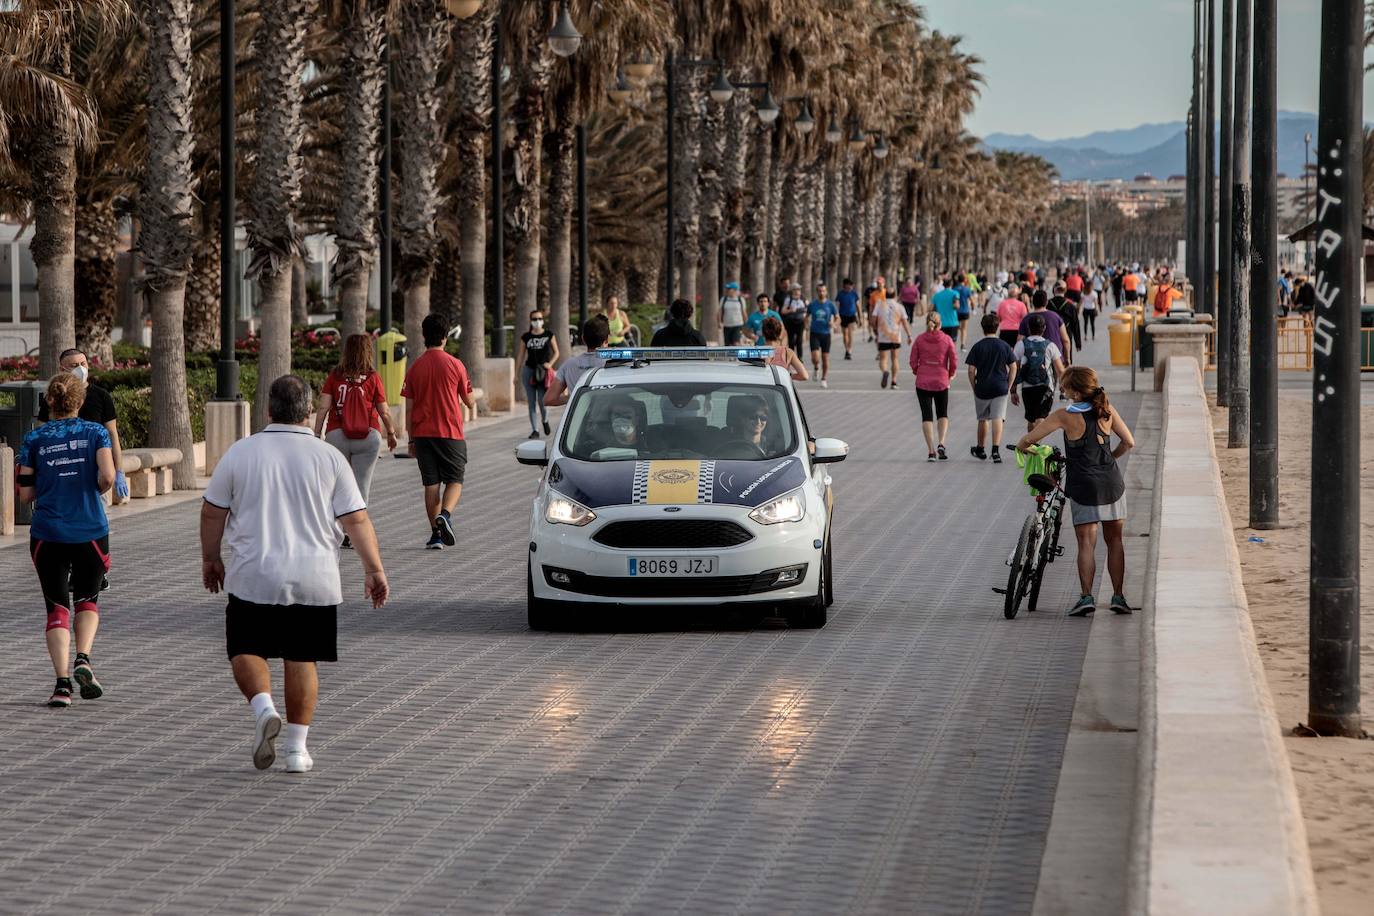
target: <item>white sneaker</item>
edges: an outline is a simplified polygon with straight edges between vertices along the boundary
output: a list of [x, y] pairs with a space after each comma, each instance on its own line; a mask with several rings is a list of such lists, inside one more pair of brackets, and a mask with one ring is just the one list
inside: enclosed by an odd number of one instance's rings
[[822, 379], [820, 383], [820, 387], [824, 389], [828, 388], [828, 380]]
[[282, 717], [273, 709], [266, 710], [257, 718], [253, 748], [253, 761], [256, 768], [262, 770], [270, 768], [276, 760], [274, 743], [282, 728]]
[[286, 772], [291, 773], [302, 773], [309, 772], [313, 767], [313, 759], [306, 749], [292, 749], [285, 752]]

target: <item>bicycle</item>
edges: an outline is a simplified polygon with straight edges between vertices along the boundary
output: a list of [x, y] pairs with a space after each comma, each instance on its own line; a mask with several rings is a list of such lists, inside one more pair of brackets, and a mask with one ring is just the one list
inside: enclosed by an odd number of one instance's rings
[[1024, 598], [1029, 612], [1035, 612], [1046, 566], [1065, 553], [1059, 542], [1066, 500], [1061, 484], [1064, 461], [1064, 455], [1055, 447], [1046, 461], [1046, 473], [1031, 474], [1026, 481], [1036, 492], [1036, 510], [1025, 519], [1015, 548], [1006, 562], [1010, 569], [1006, 589], [992, 589], [1005, 596], [1004, 615], [1009, 620], [1015, 618]]

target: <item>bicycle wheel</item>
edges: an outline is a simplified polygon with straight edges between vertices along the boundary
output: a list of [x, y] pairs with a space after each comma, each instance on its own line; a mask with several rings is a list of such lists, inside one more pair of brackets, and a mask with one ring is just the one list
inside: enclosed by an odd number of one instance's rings
[[1053, 546], [1049, 539], [1045, 538], [1041, 542], [1035, 556], [1032, 560], [1032, 567], [1027, 576], [1029, 580], [1029, 589], [1027, 597], [1027, 609], [1030, 613], [1036, 611], [1045, 569], [1052, 558]]
[[1027, 587], [1027, 576], [1035, 560], [1036, 516], [1031, 514], [1024, 521], [1012, 559], [1005, 595], [1004, 612], [1005, 619], [1013, 619], [1017, 614]]

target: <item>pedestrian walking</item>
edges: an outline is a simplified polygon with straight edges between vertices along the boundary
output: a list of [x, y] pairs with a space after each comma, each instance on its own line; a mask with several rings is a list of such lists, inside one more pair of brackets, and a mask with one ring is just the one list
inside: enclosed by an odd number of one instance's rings
[[1031, 311], [1022, 320], [1018, 330], [1020, 337], [1024, 338], [1029, 335], [1029, 324], [1031, 316], [1040, 315], [1044, 322], [1044, 336], [1058, 348], [1062, 354], [1069, 350], [1071, 341], [1061, 316], [1049, 308], [1049, 295], [1042, 289], [1036, 289], [1031, 298]]
[[431, 533], [425, 548], [436, 550], [457, 544], [451, 515], [460, 501], [468, 455], [463, 426], [463, 407], [473, 408], [475, 404], [468, 372], [461, 360], [445, 351], [444, 346], [450, 329], [447, 318], [432, 312], [421, 322], [425, 351], [408, 368], [401, 393], [407, 400], [406, 418], [409, 455], [417, 460], [424, 492], [424, 505]]
[[866, 291], [866, 304], [865, 313], [867, 317], [868, 337], [869, 341], [877, 340], [879, 336], [876, 317], [877, 309], [888, 300], [889, 296], [883, 276], [878, 276]]
[[621, 309], [618, 297], [613, 295], [607, 298], [604, 314], [608, 324], [610, 334], [608, 341], [610, 346], [624, 346], [630, 324], [629, 319]]
[[[47, 704], [60, 709], [71, 706], [74, 678], [84, 699], [98, 699], [103, 693], [90, 659], [99, 619], [98, 602], [103, 578], [110, 569], [109, 529], [101, 495], [112, 488], [116, 477], [110, 433], [103, 425], [80, 418], [79, 412], [87, 396], [85, 378], [64, 370], [49, 380], [44, 397], [49, 421], [25, 434], [17, 456], [17, 481], [20, 501], [34, 504], [30, 525], [30, 557], [36, 570], [46, 609], [45, 641], [57, 682]], [[74, 624], [76, 649], [75, 666], [68, 668]]]
[[842, 288], [836, 297], [836, 304], [838, 309], [845, 353], [843, 359], [852, 360], [853, 329], [860, 319], [859, 301], [860, 297], [852, 279], [845, 277], [842, 282]]
[[1013, 348], [1020, 335], [1019, 329], [1021, 321], [1029, 312], [1026, 296], [1018, 284], [1010, 283], [1003, 298], [998, 304], [996, 313], [999, 320], [999, 338]]
[[1083, 336], [1095, 341], [1095, 323], [1098, 311], [1101, 294], [1099, 290], [1093, 287], [1089, 287], [1082, 292], [1080, 304]]
[[[516, 365], [522, 364], [521, 379], [526, 398], [528, 415], [531, 429], [528, 439], [539, 439], [541, 427], [544, 435], [550, 434], [545, 398], [553, 365], [557, 362], [560, 356], [557, 338], [551, 330], [546, 329], [542, 310], [536, 309], [529, 314], [529, 330], [521, 336], [517, 349]], [[540, 425], [536, 425], [536, 405], [538, 410]]]
[[932, 297], [932, 306], [941, 318], [941, 329], [953, 342], [958, 343], [959, 325], [959, 306], [960, 298], [957, 286], [942, 284], [942, 288]]
[[725, 346], [734, 346], [740, 343], [748, 310], [747, 302], [740, 292], [740, 284], [734, 280], [725, 284], [725, 293], [720, 300], [720, 313]]
[[[129, 499], [129, 489], [126, 477], [122, 469], [122, 449], [115, 402], [109, 392], [91, 381], [88, 359], [84, 352], [76, 348], [69, 348], [59, 355], [59, 366], [61, 371], [70, 373], [85, 385], [85, 396], [77, 414], [80, 419], [103, 426], [110, 436], [113, 465], [115, 469], [114, 496], [119, 502]], [[46, 399], [41, 399], [39, 405], [37, 419], [39, 424], [47, 423], [51, 417]]]
[[[394, 450], [397, 444], [397, 435], [390, 413], [382, 379], [373, 367], [373, 340], [368, 334], [354, 334], [345, 339], [340, 362], [325, 379], [313, 434], [321, 437], [344, 455], [350, 465], [364, 502], [370, 498], [370, 484], [382, 447], [382, 431], [385, 430], [387, 449]], [[350, 540], [345, 536], [340, 547], [351, 548]]]
[[556, 372], [553, 382], [545, 396], [545, 405], [550, 407], [565, 404], [571, 393], [588, 370], [600, 367], [605, 361], [596, 351], [606, 345], [609, 329], [605, 316], [596, 315], [588, 319], [582, 326], [581, 338], [586, 348], [585, 352], [563, 362]]
[[769, 359], [769, 363], [786, 369], [794, 381], [806, 381], [809, 377], [804, 364], [798, 355], [785, 341], [785, 331], [782, 321], [775, 315], [769, 315], [763, 320], [761, 328], [762, 338], [762, 345], [772, 348], [773, 354]]
[[950, 384], [957, 373], [958, 357], [953, 339], [942, 332], [942, 320], [938, 312], [930, 312], [925, 319], [926, 330], [915, 338], [910, 349], [909, 363], [914, 376], [924, 438], [928, 447], [928, 461], [949, 460], [945, 444], [948, 428], [948, 399]]
[[908, 277], [900, 285], [898, 297], [906, 313], [909, 324], [914, 322], [916, 310], [920, 297], [920, 287], [912, 278]]
[[[1054, 379], [1063, 375], [1064, 365], [1060, 348], [1045, 337], [1048, 313], [1041, 311], [1032, 312], [1025, 321], [1026, 336], [1017, 342], [1014, 352], [1019, 367], [1017, 375], [1021, 386], [1020, 401], [1014, 388], [1011, 392], [1011, 400], [1014, 406], [1023, 402], [1028, 431], [1049, 414], [1054, 402]], [[1036, 297], [1043, 296], [1043, 290], [1037, 290]]]
[[974, 395], [977, 424], [976, 445], [971, 448], [972, 455], [979, 460], [987, 460], [989, 450], [993, 463], [1001, 463], [1000, 441], [1002, 437], [1008, 399], [1016, 378], [1018, 363], [1014, 350], [999, 335], [1000, 319], [995, 315], [984, 315], [980, 321], [984, 337], [969, 349], [965, 362], [968, 367], [968, 376]]
[[904, 337], [909, 342], [912, 338], [911, 328], [905, 317], [905, 313], [895, 299], [885, 299], [875, 307], [873, 315], [873, 324], [878, 344], [878, 361], [881, 372], [881, 388], [897, 389], [897, 352], [901, 348]]
[[[227, 593], [225, 619], [226, 648], [235, 682], [249, 703], [254, 717], [253, 762], [258, 769], [269, 769], [276, 759], [275, 742], [282, 730], [282, 720], [274, 704], [268, 659], [283, 658], [287, 716], [283, 749], [288, 773], [306, 773], [314, 767], [306, 742], [318, 696], [318, 663], [337, 661], [337, 606], [343, 602], [337, 552], [343, 530], [351, 540], [364, 570], [364, 593], [375, 609], [385, 604], [389, 589], [372, 523], [352, 471], [341, 453], [310, 434], [311, 388], [301, 378], [289, 374], [273, 381], [269, 390], [269, 424], [261, 432], [233, 444], [221, 459], [204, 494], [200, 522], [203, 585], [212, 594]], [[221, 556], [226, 539], [231, 553], [227, 568]]]
[[803, 354], [804, 336], [806, 331], [808, 304], [802, 295], [802, 291], [800, 285], [793, 285], [789, 295], [783, 302], [779, 309], [787, 336], [788, 344], [800, 358]]
[[1048, 306], [1049, 311], [1060, 317], [1069, 342], [1065, 349], [1065, 362], [1071, 364], [1074, 351], [1081, 350], [1081, 332], [1077, 304], [1066, 297], [1065, 285], [1061, 282], [1055, 282], [1053, 289], [1053, 294]]
[[966, 331], [971, 312], [973, 292], [965, 272], [960, 272], [957, 276], [955, 288], [958, 298], [956, 315], [957, 319], [957, 342], [961, 350], [966, 348]]
[[651, 340], [652, 347], [706, 347], [706, 342], [702, 334], [693, 325], [694, 308], [691, 302], [685, 299], [677, 299], [670, 306], [670, 321], [656, 332]]
[[838, 325], [838, 307], [828, 298], [826, 285], [820, 284], [817, 288], [817, 298], [808, 306], [810, 348], [813, 371], [819, 379], [821, 388], [828, 388], [828, 379], [832, 334], [834, 327]]
[[[1016, 448], [1024, 450], [1061, 429], [1064, 435], [1065, 477], [1064, 490], [1069, 499], [1078, 550], [1077, 564], [1080, 583], [1080, 598], [1069, 610], [1069, 616], [1085, 616], [1095, 612], [1094, 585], [1096, 574], [1096, 549], [1099, 525], [1107, 545], [1107, 565], [1113, 588], [1110, 609], [1119, 614], [1132, 613], [1124, 594], [1125, 562], [1123, 535], [1126, 512], [1125, 483], [1117, 461], [1134, 446], [1133, 435], [1118, 411], [1113, 410], [1095, 371], [1087, 367], [1070, 367], [1065, 373], [1059, 386], [1072, 403], [1050, 415], [1019, 441]], [[1117, 445], [1111, 446], [1112, 435], [1117, 436]]]
[[765, 341], [763, 326], [765, 320], [769, 317], [777, 318], [781, 327], [781, 317], [778, 312], [771, 307], [771, 300], [767, 294], [761, 293], [756, 298], [756, 310], [749, 315], [746, 321], [747, 335], [751, 337], [755, 345], [763, 345]]

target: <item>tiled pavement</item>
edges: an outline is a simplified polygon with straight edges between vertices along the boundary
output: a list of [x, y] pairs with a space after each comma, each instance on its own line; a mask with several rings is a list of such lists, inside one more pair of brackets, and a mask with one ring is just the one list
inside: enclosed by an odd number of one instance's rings
[[852, 458], [837, 468], [836, 604], [823, 630], [732, 629], [727, 621], [660, 620], [638, 632], [547, 634], [526, 631], [523, 598], [524, 525], [536, 474], [510, 458], [522, 421], [489, 427], [473, 442], [469, 483], [458, 515], [461, 550], [425, 553], [414, 462], [384, 460], [372, 496], [395, 598], [380, 612], [363, 607], [356, 558], [346, 554], [340, 664], [326, 667], [311, 744], [317, 769], [307, 776], [255, 772], [249, 760], [250, 714], [231, 683], [222, 651], [221, 602], [199, 589], [194, 503], [122, 520], [112, 536], [115, 567], [94, 657], [108, 696], [56, 712], [39, 705], [50, 686], [38, 589], [23, 549], [0, 551], [0, 912], [602, 912], [1029, 913], [1089, 625], [1058, 613], [1073, 596], [1071, 558], [1052, 567], [1040, 613], [1005, 622], [992, 589], [1028, 502], [1013, 465], [997, 468], [969, 458], [972, 402], [961, 375], [952, 402], [951, 462], [926, 465], [911, 390], [879, 391], [869, 347], [835, 371], [831, 390], [804, 389], [812, 431], [849, 440]]

